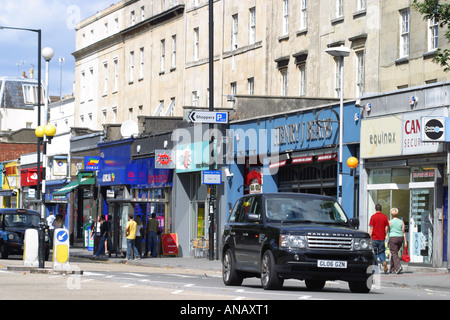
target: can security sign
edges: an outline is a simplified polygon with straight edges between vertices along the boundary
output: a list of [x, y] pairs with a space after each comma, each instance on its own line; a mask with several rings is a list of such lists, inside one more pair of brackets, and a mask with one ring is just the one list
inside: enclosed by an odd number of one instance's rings
[[421, 138], [423, 142], [446, 142], [446, 117], [421, 117], [422, 123]]

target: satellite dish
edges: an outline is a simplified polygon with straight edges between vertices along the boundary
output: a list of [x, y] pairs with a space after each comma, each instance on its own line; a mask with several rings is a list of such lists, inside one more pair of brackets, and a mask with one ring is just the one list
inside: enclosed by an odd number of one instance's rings
[[129, 138], [133, 136], [138, 135], [139, 131], [138, 124], [135, 122], [131, 120], [127, 120], [121, 125], [120, 132], [123, 138]]

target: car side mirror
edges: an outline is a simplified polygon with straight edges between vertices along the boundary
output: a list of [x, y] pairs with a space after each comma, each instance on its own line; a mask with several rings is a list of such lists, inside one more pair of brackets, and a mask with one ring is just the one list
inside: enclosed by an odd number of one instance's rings
[[354, 218], [350, 219], [350, 226], [356, 229], [358, 229], [360, 224], [360, 222], [358, 218]]
[[260, 222], [261, 218], [260, 220], [260, 215], [252, 213], [250, 213], [246, 215], [246, 220], [249, 222]]

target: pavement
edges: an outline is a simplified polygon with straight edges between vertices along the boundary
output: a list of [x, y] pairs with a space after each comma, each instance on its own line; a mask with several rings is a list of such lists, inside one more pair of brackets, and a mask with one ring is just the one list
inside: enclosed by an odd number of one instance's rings
[[[378, 274], [374, 278], [375, 285], [434, 290], [439, 291], [450, 291], [450, 271], [446, 268], [436, 268], [415, 266], [411, 266], [406, 263], [402, 263], [403, 271], [401, 274], [386, 274], [382, 273]], [[206, 272], [216, 271], [221, 273], [222, 265], [220, 260], [211, 260], [204, 258], [182, 257], [169, 257], [147, 258], [128, 260], [126, 258], [116, 257], [114, 254], [110, 257], [94, 257], [93, 252], [80, 248], [70, 248], [70, 257], [88, 259], [94, 261], [112, 263], [120, 263], [147, 267], [166, 268], [176, 268], [196, 270], [202, 270]]]

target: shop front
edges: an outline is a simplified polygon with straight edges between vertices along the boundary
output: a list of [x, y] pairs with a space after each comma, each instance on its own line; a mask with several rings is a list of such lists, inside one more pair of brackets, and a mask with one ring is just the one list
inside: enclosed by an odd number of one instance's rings
[[1, 208], [20, 208], [20, 195], [19, 188], [20, 178], [17, 161], [12, 161], [10, 162], [3, 162], [3, 175], [2, 190], [0, 190], [0, 195], [2, 199]]
[[[349, 217], [358, 217], [358, 191], [358, 173], [353, 174], [345, 163], [348, 157], [359, 157], [359, 122], [355, 115], [359, 110], [355, 108], [354, 101], [344, 103], [343, 165], [339, 168], [339, 105], [328, 105], [292, 111], [288, 113], [272, 115], [252, 120], [239, 121], [231, 123], [228, 135], [228, 141], [232, 143], [233, 151], [227, 150], [228, 157], [226, 167], [229, 172], [227, 179], [227, 196], [228, 208], [230, 211], [236, 199], [244, 194], [256, 192], [293, 192], [326, 195], [338, 198], [340, 188], [342, 197], [342, 205]], [[342, 188], [339, 187], [339, 173], [342, 169]]]
[[99, 143], [98, 146], [100, 150], [100, 170], [98, 171], [97, 182], [99, 189], [99, 205], [100, 209], [98, 212], [104, 215], [107, 220], [111, 222], [112, 228], [112, 238], [113, 252], [118, 255], [126, 252], [127, 247], [125, 228], [130, 213], [134, 213], [134, 208], [130, 201], [131, 197], [131, 189], [127, 177], [128, 173], [127, 168], [131, 163], [131, 146], [134, 139], [123, 139], [112, 141]]
[[[442, 101], [428, 100], [426, 96], [438, 98], [442, 87], [420, 87], [418, 91], [404, 90], [394, 94], [367, 97], [363, 104], [369, 103], [373, 111], [383, 106], [383, 113], [366, 114], [361, 124], [361, 212], [367, 213], [361, 216], [361, 228], [368, 228], [368, 222], [375, 211], [375, 204], [382, 204], [382, 212], [391, 220], [390, 208], [398, 208], [400, 217], [405, 223], [411, 264], [423, 264], [440, 268], [447, 259], [447, 239], [445, 235], [447, 227], [444, 223], [447, 219], [448, 180], [446, 172], [448, 168], [445, 138], [427, 137], [428, 124], [430, 120], [441, 120], [448, 117], [448, 107], [443, 107]], [[420, 108], [409, 104], [411, 94], [421, 94]]]

